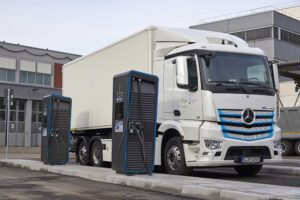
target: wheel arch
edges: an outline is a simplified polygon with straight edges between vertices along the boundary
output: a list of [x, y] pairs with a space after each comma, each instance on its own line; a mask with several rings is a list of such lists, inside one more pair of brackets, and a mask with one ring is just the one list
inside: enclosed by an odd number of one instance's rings
[[161, 146], [161, 156], [160, 154], [161, 159], [160, 159], [161, 161], [161, 165], [163, 169], [164, 167], [164, 154], [166, 145], [169, 140], [174, 137], [180, 137], [182, 138], [181, 134], [175, 129], [169, 128], [171, 129], [166, 130], [163, 134], [163, 136]]

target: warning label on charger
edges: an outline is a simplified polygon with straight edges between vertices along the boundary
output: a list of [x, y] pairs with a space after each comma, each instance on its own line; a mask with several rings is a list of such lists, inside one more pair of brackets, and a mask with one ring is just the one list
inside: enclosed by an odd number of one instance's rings
[[115, 120], [115, 127], [114, 128], [115, 132], [123, 132], [123, 121], [121, 120]]

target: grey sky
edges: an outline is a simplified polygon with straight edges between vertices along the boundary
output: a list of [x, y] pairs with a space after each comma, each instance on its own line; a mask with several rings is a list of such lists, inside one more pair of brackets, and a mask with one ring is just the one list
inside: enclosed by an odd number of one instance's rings
[[272, 5], [280, 5], [296, 1], [290, 0], [184, 0], [129, 0], [125, 1], [109, 0], [107, 1], [101, 0], [8, 0], [0, 0], [0, 22], [1, 26], [0, 37], [0, 41], [3, 41], [56, 50], [79, 54], [86, 54], [100, 48], [148, 26], [153, 25], [172, 27], [180, 27], [185, 28], [198, 23], [200, 19], [267, 6]]

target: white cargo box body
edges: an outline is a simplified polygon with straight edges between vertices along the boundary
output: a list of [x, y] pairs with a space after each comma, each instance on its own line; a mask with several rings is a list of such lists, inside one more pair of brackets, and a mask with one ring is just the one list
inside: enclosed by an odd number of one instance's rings
[[[183, 29], [174, 29], [158, 27], [150, 27], [133, 35], [102, 49], [73, 61], [64, 65], [63, 70], [63, 95], [72, 98], [72, 111], [71, 128], [80, 130], [85, 129], [110, 128], [112, 123], [112, 92], [113, 76], [130, 70], [135, 70], [150, 73], [154, 72], [153, 65], [154, 61], [161, 60], [169, 52], [175, 48], [197, 42], [203, 44], [209, 44], [210, 38], [226, 38], [231, 41], [234, 37], [235, 43], [243, 45], [246, 43], [238, 38], [225, 34], [207, 31], [203, 31]], [[163, 101], [163, 94], [159, 91], [159, 102]], [[160, 80], [160, 90], [163, 88], [162, 83]]]
[[113, 76], [115, 75], [132, 69], [148, 73], [151, 65], [150, 57], [151, 49], [150, 31], [144, 31], [133, 36], [127, 39], [79, 59], [74, 62], [64, 66], [63, 71], [63, 95], [72, 98], [72, 116], [71, 127], [77, 129], [90, 129], [111, 127], [112, 115], [112, 92]]

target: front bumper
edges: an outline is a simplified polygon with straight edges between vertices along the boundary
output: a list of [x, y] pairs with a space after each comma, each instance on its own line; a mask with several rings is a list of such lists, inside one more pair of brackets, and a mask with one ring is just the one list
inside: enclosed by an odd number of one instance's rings
[[[200, 141], [192, 143], [186, 143], [183, 145], [184, 147], [186, 161], [186, 165], [192, 167], [197, 167], [220, 166], [227, 166], [242, 165], [244, 164], [236, 163], [233, 159], [229, 159], [226, 156], [230, 147], [239, 147], [240, 149], [247, 148], [249, 149], [254, 148], [264, 148], [269, 150], [269, 154], [268, 158], [263, 159], [263, 162], [258, 164], [272, 163], [276, 163], [281, 162], [282, 158], [280, 149], [274, 149], [274, 141], [280, 140], [280, 130], [275, 124], [274, 129], [273, 137], [269, 138], [252, 141], [245, 141], [236, 139], [224, 138], [221, 128], [219, 124], [214, 122], [205, 122], [200, 128]], [[215, 150], [211, 150], [207, 149], [204, 143], [204, 139], [209, 139], [223, 141], [221, 149]]]

